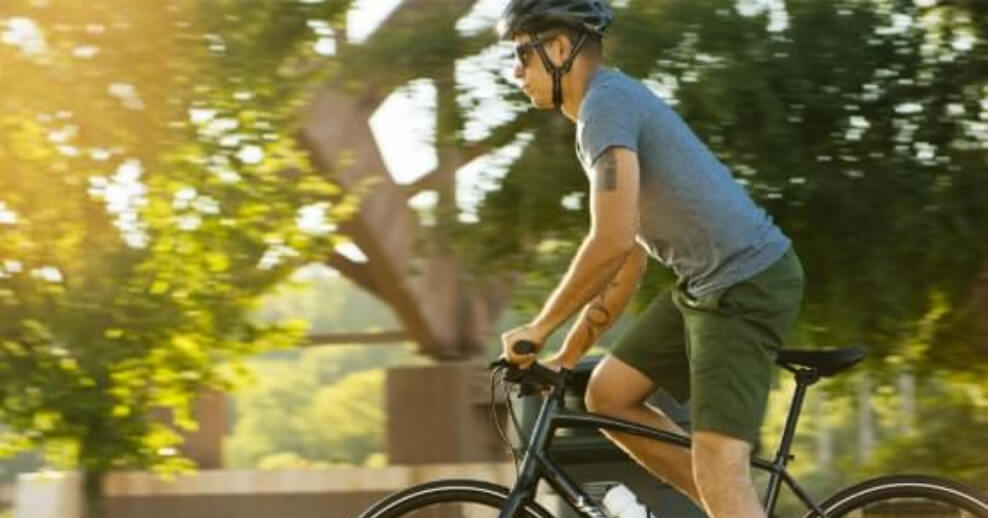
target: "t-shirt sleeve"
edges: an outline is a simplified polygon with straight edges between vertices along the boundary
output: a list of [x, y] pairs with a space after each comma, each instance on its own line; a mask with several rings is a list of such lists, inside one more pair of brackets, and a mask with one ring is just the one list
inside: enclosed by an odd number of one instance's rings
[[580, 118], [582, 126], [579, 136], [580, 150], [584, 164], [590, 166], [610, 147], [624, 147], [637, 152], [641, 120], [641, 113], [630, 100], [630, 96], [622, 95], [619, 89], [607, 89], [594, 92], [584, 105]]

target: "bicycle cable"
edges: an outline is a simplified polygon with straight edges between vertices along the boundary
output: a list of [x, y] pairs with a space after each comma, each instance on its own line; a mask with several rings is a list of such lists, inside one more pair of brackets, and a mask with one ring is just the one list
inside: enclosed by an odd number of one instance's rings
[[490, 416], [496, 429], [500, 439], [506, 450], [511, 452], [517, 472], [517, 464], [518, 466], [517, 456], [497, 415], [495, 398], [496, 392], [496, 386], [498, 379], [498, 375], [502, 372], [503, 368], [495, 368], [491, 375], [490, 398], [489, 408], [490, 412]]
[[510, 446], [510, 441], [509, 441], [497, 415], [495, 398], [496, 392], [496, 385], [498, 380], [498, 376], [501, 372], [503, 368], [495, 368], [491, 374], [490, 396], [489, 409], [491, 419], [496, 429], [500, 439], [506, 450], [511, 451], [514, 458], [514, 451]]
[[[505, 393], [505, 403], [507, 407], [517, 434], [521, 440], [523, 437], [522, 431], [514, 412], [508, 385], [504, 383], [504, 380], [506, 367], [497, 367], [492, 373], [490, 392], [491, 396], [489, 405], [491, 417], [500, 438], [506, 449], [511, 453], [517, 476], [519, 472], [519, 468], [520, 460], [518, 454], [518, 450], [512, 445], [505, 429], [501, 424], [497, 415], [495, 398], [496, 390], [496, 386], [499, 380]], [[521, 444], [527, 444], [527, 440], [522, 439]]]
[[526, 436], [514, 410], [514, 407], [510, 392], [510, 387], [503, 382], [504, 376], [502, 376], [502, 388], [504, 389], [507, 409], [519, 441], [519, 447], [517, 451], [513, 446], [512, 451], [515, 457], [516, 471], [518, 471], [520, 461], [517, 454], [518, 450], [523, 450], [529, 444], [529, 438]]

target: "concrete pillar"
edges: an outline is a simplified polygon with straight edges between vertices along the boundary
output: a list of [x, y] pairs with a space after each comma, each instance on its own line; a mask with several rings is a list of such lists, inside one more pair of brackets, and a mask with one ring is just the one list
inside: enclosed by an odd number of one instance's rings
[[13, 518], [83, 518], [84, 512], [84, 494], [81, 474], [74, 472], [44, 472], [40, 473], [21, 474], [18, 478], [15, 491], [14, 502]]
[[222, 441], [228, 430], [227, 394], [219, 391], [211, 390], [201, 393], [194, 404], [193, 418], [197, 421], [199, 428], [194, 431], [183, 433], [184, 442], [180, 448], [183, 454], [196, 462], [199, 469], [218, 469], [222, 467]]
[[434, 365], [393, 368], [387, 371], [386, 383], [387, 431], [387, 451], [389, 464], [416, 464], [502, 461], [511, 458], [501, 445], [490, 416], [489, 401], [490, 374], [484, 366], [471, 363], [445, 363]]
[[[222, 467], [222, 439], [227, 434], [229, 424], [227, 404], [228, 396], [223, 392], [212, 390], [207, 390], [198, 395], [192, 406], [192, 418], [198, 423], [198, 429], [193, 431], [178, 430], [183, 441], [178, 447], [182, 455], [194, 461], [199, 469], [218, 469]], [[158, 408], [151, 411], [151, 418], [173, 427], [174, 423], [171, 411], [167, 409]]]

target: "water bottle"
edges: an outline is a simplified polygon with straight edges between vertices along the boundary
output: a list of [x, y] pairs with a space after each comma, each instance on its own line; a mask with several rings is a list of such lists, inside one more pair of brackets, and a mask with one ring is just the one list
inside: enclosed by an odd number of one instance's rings
[[648, 509], [645, 505], [638, 501], [637, 497], [623, 484], [618, 484], [607, 491], [603, 499], [603, 505], [611, 517], [616, 518], [656, 518]]

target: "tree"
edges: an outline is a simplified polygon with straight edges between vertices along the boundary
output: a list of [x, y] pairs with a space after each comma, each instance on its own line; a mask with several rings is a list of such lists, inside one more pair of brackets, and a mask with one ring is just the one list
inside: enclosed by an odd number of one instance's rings
[[[470, 143], [461, 138], [464, 117], [458, 100], [457, 61], [481, 51], [492, 42], [489, 34], [469, 35], [456, 30], [457, 21], [469, 13], [474, 0], [408, 0], [401, 3], [369, 40], [358, 43], [340, 39], [338, 73], [323, 85], [306, 110], [306, 124], [301, 136], [306, 148], [311, 150], [317, 165], [339, 165], [335, 178], [345, 189], [374, 178], [374, 190], [363, 202], [362, 210], [340, 228], [363, 252], [367, 261], [356, 261], [339, 253], [331, 254], [326, 263], [392, 307], [399, 321], [424, 354], [443, 359], [471, 358], [479, 355], [500, 311], [505, 307], [514, 282], [512, 274], [501, 271], [483, 273], [471, 268], [467, 259], [455, 253], [448, 233], [438, 231], [437, 225], [456, 219], [456, 172], [475, 159], [514, 140], [520, 121]], [[436, 88], [435, 137], [429, 140], [436, 145], [437, 165], [431, 172], [409, 185], [400, 184], [387, 174], [387, 167], [374, 139], [368, 120], [389, 94], [412, 80], [422, 80]], [[434, 197], [435, 205], [419, 214], [408, 205], [411, 199], [424, 194]]]
[[[185, 466], [173, 448], [179, 439], [176, 428], [192, 428], [188, 405], [203, 388], [229, 386], [232, 370], [221, 367], [259, 349], [296, 344], [303, 328], [295, 324], [257, 324], [249, 318], [259, 296], [323, 250], [340, 242], [334, 226], [354, 210], [357, 202], [311, 168], [307, 155], [296, 146], [294, 122], [311, 81], [329, 71], [329, 60], [312, 50], [319, 31], [348, 7], [348, 2], [255, 5], [248, 2], [169, 2], [158, 5], [106, 0], [66, 5], [15, 1], [2, 5], [0, 59], [4, 88], [0, 96], [0, 347], [0, 421], [9, 427], [0, 440], [0, 455], [40, 446], [52, 463], [84, 469], [91, 503], [96, 504], [102, 474], [110, 469]], [[172, 411], [173, 423], [152, 420], [148, 412], [162, 407]]]

